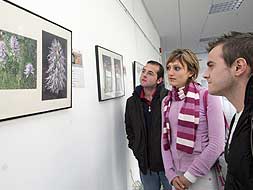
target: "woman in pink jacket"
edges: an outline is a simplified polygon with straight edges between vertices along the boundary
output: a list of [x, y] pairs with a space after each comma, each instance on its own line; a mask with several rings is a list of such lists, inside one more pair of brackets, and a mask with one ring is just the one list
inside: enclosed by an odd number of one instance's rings
[[172, 52], [167, 62], [166, 66], [169, 82], [172, 88], [164, 99], [162, 106], [162, 153], [166, 176], [175, 190], [217, 190], [217, 179], [213, 167], [216, 161], [224, 149], [225, 138], [225, 134], [223, 114], [221, 104], [219, 97], [208, 95], [206, 105], [204, 102], [204, 95], [207, 90], [194, 81], [198, 77], [199, 65], [196, 55], [188, 49], [177, 49]]

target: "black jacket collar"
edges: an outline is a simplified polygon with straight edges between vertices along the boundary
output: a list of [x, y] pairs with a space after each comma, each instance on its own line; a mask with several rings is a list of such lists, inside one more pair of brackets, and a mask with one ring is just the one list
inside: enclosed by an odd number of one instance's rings
[[[168, 92], [166, 88], [165, 90], [164, 83], [162, 83], [158, 85], [155, 93], [154, 99], [156, 98], [160, 98], [162, 102], [163, 97], [166, 95], [167, 95]], [[140, 97], [140, 94], [143, 88], [140, 84], [139, 86], [136, 87], [133, 93], [134, 96], [136, 96]]]
[[245, 109], [249, 109], [249, 112], [252, 113], [253, 113], [253, 76], [252, 74], [247, 84], [245, 95], [244, 105]]

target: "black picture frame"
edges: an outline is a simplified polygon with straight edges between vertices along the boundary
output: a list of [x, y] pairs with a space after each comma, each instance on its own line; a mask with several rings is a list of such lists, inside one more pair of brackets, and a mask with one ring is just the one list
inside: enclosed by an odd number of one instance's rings
[[0, 121], [1, 121], [48, 112], [70, 108], [72, 107], [72, 58], [71, 54], [72, 48], [72, 31], [66, 28], [32, 12], [18, 5], [6, 0], [0, 0], [0, 17], [9, 19], [1, 19], [0, 24], [0, 77], [0, 106]]
[[107, 100], [121, 97], [125, 95], [124, 75], [123, 72], [123, 56], [117, 53], [97, 45], [95, 46], [96, 60], [97, 75], [98, 93], [98, 97], [99, 101], [103, 101]]
[[136, 61], [134, 61], [132, 65], [133, 67], [132, 66], [133, 70], [133, 84], [134, 90], [139, 84], [140, 86], [140, 76], [142, 72], [144, 65]]

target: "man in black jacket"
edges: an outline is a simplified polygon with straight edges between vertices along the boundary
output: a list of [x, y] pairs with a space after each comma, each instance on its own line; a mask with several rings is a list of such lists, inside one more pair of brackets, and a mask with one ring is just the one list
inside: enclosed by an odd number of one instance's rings
[[232, 120], [228, 140], [225, 149], [225, 158], [227, 162], [227, 173], [225, 185], [225, 190], [253, 190], [253, 157], [251, 153], [251, 120], [253, 112], [253, 77], [252, 73], [253, 69], [253, 35], [250, 33], [245, 33], [231, 32], [230, 34], [222, 36], [215, 41], [209, 44], [209, 51], [207, 64], [208, 68], [204, 75], [208, 82], [209, 94], [224, 96], [233, 104], [236, 109], [236, 113]]
[[163, 98], [167, 95], [168, 91], [164, 87], [163, 81], [164, 73], [163, 65], [155, 61], [148, 61], [146, 65], [143, 68], [140, 78], [141, 85], [136, 87], [132, 96], [128, 99], [126, 104], [125, 119], [127, 137], [129, 142], [128, 146], [132, 150], [135, 157], [138, 161], [140, 172], [140, 176], [145, 190], [160, 190], [161, 183], [165, 190], [170, 190], [171, 187], [165, 175], [161, 153], [161, 103]]

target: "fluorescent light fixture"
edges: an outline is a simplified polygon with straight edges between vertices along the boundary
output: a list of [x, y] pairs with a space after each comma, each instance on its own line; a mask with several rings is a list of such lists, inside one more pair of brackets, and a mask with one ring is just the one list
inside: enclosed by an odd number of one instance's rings
[[212, 36], [214, 37], [210, 37], [202, 38], [198, 41], [200, 42], [207, 43], [205, 42], [209, 43], [208, 42], [216, 40], [218, 37], [216, 36]]
[[234, 1], [230, 1], [214, 4], [212, 4], [209, 11], [209, 14], [221, 13], [222, 12], [233, 11], [239, 9], [239, 8], [244, 0], [232, 0]]

